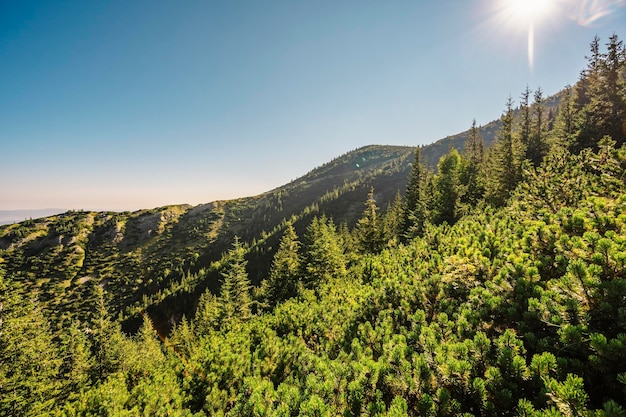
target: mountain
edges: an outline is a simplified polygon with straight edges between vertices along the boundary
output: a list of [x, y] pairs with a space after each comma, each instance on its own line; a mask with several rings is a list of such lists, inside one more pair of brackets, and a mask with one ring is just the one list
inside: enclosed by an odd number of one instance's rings
[[[192, 314], [198, 298], [207, 288], [216, 293], [219, 289], [220, 279], [217, 271], [222, 257], [237, 236], [251, 248], [247, 256], [249, 273], [253, 284], [258, 285], [267, 275], [273, 255], [287, 222], [292, 223], [300, 237], [314, 216], [325, 214], [338, 225], [344, 223], [351, 229], [362, 215], [369, 188], [374, 187], [376, 204], [384, 210], [398, 193], [403, 193], [414, 156], [414, 147], [371, 145], [344, 154], [285, 185], [256, 196], [225, 201], [217, 201], [196, 206], [175, 205], [130, 212], [105, 212], [71, 211], [0, 227], [0, 256], [7, 271], [23, 284], [25, 293], [36, 290], [45, 301], [45, 308], [52, 312], [65, 312], [69, 318], [75, 314], [90, 314], [95, 296], [94, 285], [102, 286], [111, 299], [110, 306], [114, 314], [121, 314], [128, 330], [134, 330], [140, 323], [140, 312], [147, 310], [159, 328], [165, 332], [185, 314]], [[469, 134], [469, 130], [422, 147], [422, 160], [432, 167], [452, 148], [462, 150]], [[478, 128], [487, 146], [493, 142], [500, 125], [499, 119]], [[557, 108], [560, 94], [546, 100], [547, 109]]]
[[164, 330], [184, 314], [193, 312], [197, 297], [207, 288], [217, 292], [220, 280], [214, 267], [237, 236], [251, 247], [248, 267], [253, 283], [258, 284], [266, 275], [278, 241], [287, 222], [292, 222], [300, 235], [314, 216], [324, 214], [333, 218], [337, 224], [344, 222], [351, 228], [362, 214], [368, 190], [374, 186], [378, 203], [383, 208], [399, 193], [403, 191], [414, 148], [394, 146], [368, 146], [345, 154], [286, 185], [257, 196], [226, 201], [217, 201], [196, 206], [176, 205], [132, 212], [99, 212], [73, 211], [0, 227], [0, 257], [6, 269], [23, 288], [26, 293], [37, 291], [49, 312], [64, 312], [69, 316], [76, 314], [90, 314], [94, 299], [94, 285], [102, 286], [111, 297], [110, 304], [114, 313], [122, 315], [130, 329], [134, 328], [140, 311], [147, 309]]

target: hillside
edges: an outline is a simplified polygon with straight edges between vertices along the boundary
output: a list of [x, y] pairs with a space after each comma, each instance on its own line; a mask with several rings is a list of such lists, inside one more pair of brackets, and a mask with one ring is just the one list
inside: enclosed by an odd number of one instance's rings
[[[0, 227], [0, 258], [4, 260], [6, 270], [22, 283], [26, 292], [38, 291], [48, 311], [67, 313], [67, 317], [88, 314], [93, 305], [94, 285], [103, 285], [111, 299], [111, 310], [124, 318], [128, 330], [136, 329], [140, 322], [138, 312], [147, 309], [161, 330], [166, 331], [185, 314], [192, 314], [199, 296], [207, 288], [214, 292], [219, 291], [219, 276], [215, 270], [236, 235], [250, 247], [248, 268], [253, 284], [258, 285], [267, 275], [274, 252], [287, 221], [293, 223], [297, 233], [301, 236], [314, 216], [325, 214], [339, 224], [345, 223], [351, 229], [361, 215], [368, 190], [374, 186], [376, 203], [384, 210], [398, 193], [404, 193], [407, 176], [413, 160], [414, 147], [371, 145], [344, 154], [285, 185], [257, 196], [227, 201], [218, 201], [196, 206], [178, 205], [128, 212], [71, 212]], [[422, 147], [422, 160], [432, 167], [452, 148], [462, 150], [469, 134], [468, 130]], [[493, 142], [502, 122], [498, 120], [478, 128], [487, 146]], [[559, 101], [560, 93], [545, 100], [549, 109], [555, 109]], [[515, 109], [515, 117], [519, 118], [520, 109]]]
[[[257, 196], [228, 201], [218, 201], [193, 207], [188, 205], [170, 206], [132, 212], [71, 212], [0, 227], [0, 256], [8, 273], [14, 276], [15, 281], [23, 284], [26, 292], [38, 291], [47, 311], [86, 314], [93, 304], [93, 285], [102, 285], [111, 296], [111, 308], [125, 317], [138, 318], [137, 311], [148, 308], [164, 322], [179, 319], [184, 312], [192, 313], [196, 297], [207, 288], [217, 291], [219, 286], [218, 278], [211, 267], [231, 245], [235, 235], [251, 246], [249, 271], [256, 284], [266, 275], [274, 248], [287, 220], [293, 222], [298, 231], [303, 231], [314, 215], [325, 213], [338, 223], [345, 222], [352, 228], [360, 215], [369, 187], [375, 187], [377, 200], [383, 208], [404, 188], [413, 153], [413, 148], [388, 146], [368, 146], [345, 154], [284, 186]], [[164, 301], [167, 307], [161, 311], [158, 305]], [[182, 296], [166, 301], [182, 291]]]
[[[466, 140], [466, 153], [449, 147], [434, 166], [427, 160], [441, 150], [441, 143], [429, 148], [370, 146], [347, 153], [283, 187], [258, 196], [197, 206], [172, 206], [129, 213], [71, 212], [0, 228], [0, 415], [323, 416], [626, 416], [626, 130], [626, 52], [615, 34], [607, 45], [608, 53], [596, 53], [574, 88], [563, 95], [556, 115], [543, 100], [515, 110], [510, 100], [497, 125], [497, 133], [487, 150], [477, 127], [448, 141]], [[404, 188], [402, 199], [391, 198]], [[597, 37], [591, 50], [600, 50]]]
[[[414, 147], [371, 145], [346, 153], [285, 185], [257, 196], [227, 201], [218, 201], [196, 206], [176, 205], [129, 212], [94, 212], [74, 211], [0, 227], [0, 258], [4, 260], [6, 270], [22, 283], [26, 292], [36, 291], [40, 293], [46, 309], [52, 312], [66, 312], [68, 317], [77, 314], [88, 314], [93, 305], [94, 285], [103, 285], [110, 297], [112, 310], [124, 317], [129, 329], [134, 329], [139, 323], [138, 311], [148, 309], [164, 332], [184, 314], [193, 313], [197, 299], [207, 287], [216, 293], [219, 289], [219, 277], [215, 271], [215, 265], [230, 246], [236, 235], [250, 246], [248, 270], [255, 285], [266, 277], [277, 243], [288, 220], [301, 235], [314, 216], [324, 214], [352, 228], [361, 215], [368, 190], [374, 186], [377, 204], [384, 209], [398, 193], [403, 193], [413, 158]], [[452, 146], [462, 150], [468, 135], [467, 131], [422, 147], [424, 161], [438, 161]], [[499, 120], [480, 128], [486, 143], [493, 141]]]

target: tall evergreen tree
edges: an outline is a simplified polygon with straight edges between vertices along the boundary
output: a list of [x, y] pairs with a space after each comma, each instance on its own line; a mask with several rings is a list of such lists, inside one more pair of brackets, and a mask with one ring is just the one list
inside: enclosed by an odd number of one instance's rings
[[200, 296], [192, 324], [198, 336], [202, 336], [208, 334], [214, 329], [219, 328], [220, 314], [221, 313], [220, 302], [216, 296], [208, 289]]
[[606, 84], [605, 91], [605, 99], [608, 103], [608, 108], [603, 122], [604, 134], [612, 137], [618, 147], [622, 144], [626, 142], [626, 50], [623, 43], [615, 33], [609, 39], [607, 46], [607, 52], [604, 56], [604, 60], [605, 74], [604, 79]]
[[465, 144], [462, 161], [461, 176], [460, 180], [463, 186], [460, 198], [460, 202], [465, 205], [474, 206], [484, 196], [484, 190], [483, 181], [481, 177], [481, 173], [483, 169], [484, 155], [484, 142], [474, 119], [471, 126], [468, 138]]
[[542, 89], [538, 88], [534, 94], [534, 100], [532, 105], [533, 121], [533, 127], [526, 149], [526, 158], [531, 161], [532, 165], [539, 166], [547, 150], [547, 146], [545, 140], [545, 108]]
[[492, 148], [489, 157], [489, 176], [486, 186], [486, 199], [493, 205], [500, 206], [505, 203], [521, 178], [522, 147], [519, 141], [513, 134], [513, 100], [509, 97], [506, 106], [505, 112], [501, 118], [502, 126], [498, 133], [495, 144]]
[[582, 72], [581, 76], [577, 85], [577, 110], [579, 110], [578, 125], [578, 131], [570, 146], [572, 152], [577, 153], [586, 148], [597, 149], [599, 141], [606, 135], [611, 136], [619, 145], [626, 141], [625, 123], [626, 119], [626, 98], [624, 94], [624, 77], [623, 73], [626, 67], [626, 55], [622, 41], [614, 34], [609, 40], [606, 55], [600, 52], [600, 40], [596, 36], [591, 44], [591, 56], [587, 57], [588, 63], [586, 70]]
[[75, 321], [70, 326], [62, 335], [64, 359], [62, 371], [67, 382], [65, 396], [80, 395], [80, 392], [86, 390], [90, 385], [90, 375], [94, 365], [94, 360], [91, 354], [91, 346], [86, 333], [79, 322]]
[[459, 180], [461, 169], [461, 158], [458, 152], [454, 148], [446, 155], [442, 156], [438, 164], [438, 173], [435, 179], [435, 189], [433, 209], [433, 223], [440, 224], [445, 222], [449, 224], [453, 224], [457, 221], [460, 190], [460, 185]]
[[427, 170], [421, 160], [421, 147], [417, 147], [415, 152], [414, 159], [407, 181], [407, 185], [404, 199], [403, 232], [403, 238], [408, 239], [422, 235], [428, 217], [425, 192], [427, 177]]
[[286, 228], [280, 242], [278, 250], [274, 256], [272, 265], [268, 279], [263, 282], [262, 286], [262, 290], [264, 297], [269, 305], [273, 305], [296, 295], [301, 276], [301, 258], [299, 252], [301, 245], [293, 225], [289, 223]]
[[557, 147], [557, 149], [563, 149], [567, 144], [571, 143], [576, 132], [576, 114], [574, 104], [573, 88], [568, 84], [563, 91], [563, 96], [560, 103], [556, 117], [554, 136], [554, 141], [553, 145]]
[[591, 99], [597, 92], [598, 86], [600, 82], [601, 63], [600, 40], [596, 35], [590, 44], [591, 55], [585, 58], [588, 60], [587, 67], [581, 73], [576, 86], [574, 103], [577, 116], [577, 131], [570, 144], [570, 150], [574, 153], [579, 153], [582, 149], [593, 147], [594, 136], [597, 136], [593, 129], [594, 124], [593, 117], [594, 112], [592, 108]]
[[42, 309], [37, 299], [24, 300], [17, 293], [10, 282], [0, 276], [0, 303], [1, 307], [0, 316], [0, 394], [0, 415], [12, 416], [33, 415], [44, 415], [51, 412], [61, 389], [61, 369], [62, 359], [54, 342], [48, 319], [44, 317]]
[[361, 219], [357, 222], [356, 233], [360, 250], [367, 253], [376, 253], [383, 249], [383, 240], [381, 227], [381, 223], [377, 214], [378, 210], [374, 196], [374, 188], [371, 187], [365, 204], [366, 208]]
[[393, 201], [388, 206], [383, 218], [382, 235], [383, 242], [387, 245], [391, 246], [395, 246], [399, 240], [402, 232], [403, 201], [402, 196], [398, 191]]
[[125, 354], [125, 338], [121, 331], [120, 323], [111, 320], [108, 310], [105, 289], [100, 285], [95, 285], [94, 290], [96, 294], [96, 311], [91, 323], [91, 343], [95, 364], [93, 368], [94, 378], [97, 381], [102, 381], [122, 367]]
[[346, 266], [346, 268], [353, 263], [359, 259], [358, 247], [358, 243], [354, 235], [353, 231], [351, 231], [346, 221], [342, 221], [337, 228], [337, 234], [339, 245], [343, 250]]
[[310, 288], [315, 287], [318, 283], [326, 281], [332, 278], [344, 277], [346, 274], [346, 257], [335, 224], [323, 214], [321, 217], [315, 217], [307, 229], [306, 237], [305, 256], [305, 275], [303, 280], [306, 286]]
[[252, 302], [250, 293], [251, 285], [246, 269], [247, 262], [245, 258], [246, 251], [238, 237], [235, 237], [233, 246], [226, 256], [226, 262], [220, 273], [223, 279], [219, 299], [221, 324], [227, 325], [236, 320], [246, 320], [250, 318]]
[[520, 98], [520, 110], [522, 119], [520, 125], [520, 140], [523, 147], [526, 148], [529, 146], [531, 139], [531, 111], [530, 100], [531, 90], [527, 85]]
[[142, 314], [143, 322], [141, 327], [133, 339], [134, 344], [138, 347], [139, 354], [133, 370], [136, 374], [154, 374], [165, 359], [165, 355], [163, 354], [161, 342], [151, 320], [147, 314]]

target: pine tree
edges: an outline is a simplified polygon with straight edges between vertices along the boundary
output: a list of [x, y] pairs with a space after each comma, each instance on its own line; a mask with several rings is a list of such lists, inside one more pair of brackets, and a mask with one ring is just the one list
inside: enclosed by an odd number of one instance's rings
[[573, 153], [577, 153], [586, 148], [597, 150], [598, 143], [605, 135], [609, 135], [620, 145], [626, 141], [626, 134], [624, 127], [626, 116], [626, 98], [624, 93], [625, 81], [623, 73], [626, 68], [626, 54], [623, 43], [617, 36], [612, 35], [607, 46], [608, 50], [606, 54], [600, 53], [599, 38], [595, 37], [591, 45], [591, 56], [587, 57], [588, 63], [586, 70], [582, 72], [577, 88], [578, 131], [569, 147]]
[[535, 166], [539, 166], [547, 150], [547, 146], [545, 142], [545, 114], [545, 107], [543, 97], [543, 91], [539, 87], [535, 92], [532, 107], [534, 124], [526, 150], [526, 158]]
[[1, 320], [0, 329], [0, 415], [14, 416], [29, 415], [44, 415], [51, 411], [61, 390], [61, 369], [62, 359], [54, 342], [48, 318], [44, 317], [42, 309], [37, 299], [24, 300], [17, 292], [10, 281], [0, 276], [0, 303], [1, 307], [0, 316]]
[[459, 179], [461, 167], [461, 158], [458, 152], [453, 148], [448, 154], [441, 157], [438, 166], [438, 174], [435, 178], [435, 188], [433, 210], [433, 223], [438, 224], [444, 223], [454, 224], [457, 219], [460, 190], [460, 186]]
[[333, 221], [324, 215], [320, 217], [315, 217], [307, 229], [306, 237], [305, 256], [305, 263], [306, 261], [304, 282], [307, 287], [312, 288], [316, 287], [319, 283], [327, 281], [332, 278], [338, 278], [346, 276], [346, 257], [340, 239]]
[[402, 232], [403, 201], [402, 196], [398, 191], [393, 201], [388, 206], [383, 218], [382, 237], [383, 242], [388, 246], [395, 246], [399, 240]]
[[421, 161], [421, 147], [417, 147], [415, 153], [414, 160], [408, 177], [406, 190], [404, 199], [403, 232], [403, 238], [408, 239], [422, 235], [428, 217], [425, 192], [427, 176], [426, 168]]
[[460, 175], [460, 180], [463, 186], [460, 198], [461, 203], [470, 206], [474, 206], [483, 198], [484, 192], [481, 175], [483, 169], [484, 155], [484, 142], [474, 119], [470, 130], [468, 138], [466, 142], [462, 160], [462, 167]]
[[506, 109], [501, 119], [502, 126], [497, 135], [496, 142], [489, 155], [489, 167], [488, 180], [486, 184], [486, 200], [496, 206], [500, 206], [505, 203], [521, 178], [522, 148], [520, 142], [513, 134], [513, 102], [510, 97], [506, 104]]
[[530, 100], [531, 90], [527, 85], [526, 88], [523, 92], [520, 99], [520, 111], [522, 116], [520, 130], [520, 140], [523, 147], [526, 148], [529, 146], [531, 139], [531, 113]]
[[227, 325], [236, 320], [246, 320], [250, 318], [252, 301], [250, 294], [251, 284], [246, 270], [245, 249], [237, 236], [232, 247], [226, 257], [226, 263], [222, 269], [221, 273], [223, 280], [220, 292], [219, 302], [220, 306], [220, 318], [223, 325]]
[[300, 248], [300, 242], [293, 226], [290, 222], [286, 228], [280, 242], [278, 250], [274, 256], [272, 265], [268, 279], [263, 282], [262, 287], [262, 291], [268, 305], [273, 305], [296, 295], [301, 276], [301, 260], [299, 252]]
[[219, 327], [220, 313], [220, 303], [218, 299], [210, 290], [207, 290], [200, 296], [193, 321], [193, 327], [198, 336], [202, 336], [206, 335], [215, 329]]
[[374, 188], [371, 187], [365, 204], [366, 208], [361, 219], [359, 219], [356, 228], [356, 235], [359, 243], [359, 247], [362, 252], [369, 253], [377, 253], [382, 250], [383, 244], [381, 225], [377, 214], [378, 210], [374, 196]]
[[90, 386], [90, 378], [92, 370], [95, 364], [93, 356], [91, 354], [91, 346], [85, 330], [78, 321], [74, 321], [62, 336], [64, 346], [64, 361], [62, 371], [67, 382], [65, 389], [67, 389], [66, 396], [78, 395]]
[[552, 144], [558, 149], [562, 149], [566, 147], [566, 145], [572, 142], [576, 131], [576, 122], [575, 117], [576, 115], [574, 105], [573, 88], [568, 84], [563, 91], [563, 98], [561, 99], [556, 118], [554, 134], [555, 136], [555, 143]]

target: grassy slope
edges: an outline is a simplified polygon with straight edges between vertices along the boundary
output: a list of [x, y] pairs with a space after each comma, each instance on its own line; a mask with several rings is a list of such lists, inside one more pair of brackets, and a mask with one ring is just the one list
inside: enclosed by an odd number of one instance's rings
[[369, 146], [346, 154], [284, 186], [258, 196], [228, 201], [220, 201], [197, 206], [169, 206], [129, 213], [98, 212], [72, 212], [0, 227], [0, 255], [8, 272], [21, 282], [25, 291], [36, 291], [49, 310], [69, 316], [75, 313], [88, 314], [93, 296], [92, 286], [97, 284], [105, 286], [116, 311], [130, 317], [139, 309], [165, 302], [164, 311], [161, 315], [164, 320], [193, 308], [195, 297], [207, 287], [218, 290], [218, 278], [211, 267], [230, 246], [236, 235], [253, 247], [249, 267], [253, 281], [258, 282], [265, 276], [276, 243], [287, 220], [293, 221], [301, 233], [314, 215], [325, 213], [340, 222], [354, 223], [361, 214], [369, 186], [375, 186], [379, 202], [383, 207], [403, 188], [413, 151], [410, 147]]

